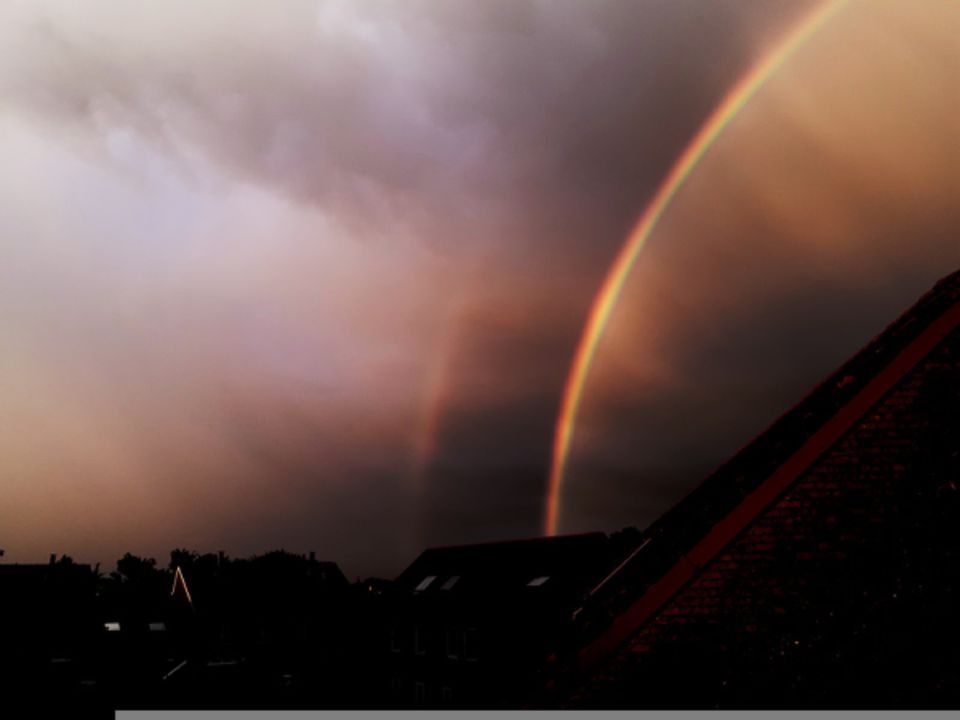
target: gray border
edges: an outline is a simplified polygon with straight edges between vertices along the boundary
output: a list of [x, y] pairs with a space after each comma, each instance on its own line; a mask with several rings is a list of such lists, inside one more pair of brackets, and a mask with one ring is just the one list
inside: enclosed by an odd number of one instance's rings
[[[116, 720], [264, 720], [275, 718], [282, 720], [313, 720], [337, 718], [370, 718], [375, 717], [413, 719], [428, 715], [433, 718], [460, 717], [494, 717], [515, 720], [536, 717], [541, 720], [551, 717], [567, 719], [596, 717], [599, 712], [603, 717], [638, 718], [645, 720], [686, 720], [690, 718], [722, 718], [726, 720], [737, 720], [746, 716], [758, 718], [774, 717], [791, 719], [844, 717], [867, 720], [881, 715], [892, 718], [913, 718], [919, 712], [906, 710], [888, 711], [816, 711], [812, 710], [780, 711], [742, 711], [720, 710], [686, 711], [645, 710], [609, 711], [586, 710], [580, 711], [547, 710], [471, 711], [443, 710], [297, 710], [291, 711], [273, 710], [213, 710], [209, 711], [187, 710], [183, 711], [171, 710], [142, 711], [138, 710], [121, 710], [116, 712]], [[956, 711], [921, 711], [924, 717], [937, 718], [957, 718]]]

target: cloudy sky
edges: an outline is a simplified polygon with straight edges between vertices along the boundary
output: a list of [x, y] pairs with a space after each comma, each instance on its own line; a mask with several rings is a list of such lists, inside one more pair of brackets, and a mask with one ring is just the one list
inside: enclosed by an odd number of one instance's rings
[[[566, 374], [593, 296], [630, 229], [686, 144], [730, 88], [817, 5], [799, 0], [377, 0], [149, 2], [9, 0], [0, 7], [0, 492], [0, 544], [11, 561], [39, 560], [56, 551], [109, 566], [125, 550], [161, 558], [175, 545], [241, 555], [282, 547], [339, 560], [349, 575], [397, 573], [423, 546], [530, 536], [541, 531], [554, 425]], [[562, 532], [647, 524], [883, 327], [939, 277], [960, 266], [959, 7], [952, 3], [852, 0], [781, 68], [713, 146], [654, 233], [626, 285], [588, 381], [563, 493]]]

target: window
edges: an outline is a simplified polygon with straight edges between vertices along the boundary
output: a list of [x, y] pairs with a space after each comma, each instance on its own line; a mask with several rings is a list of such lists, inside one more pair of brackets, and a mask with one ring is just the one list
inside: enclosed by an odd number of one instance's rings
[[460, 577], [459, 575], [453, 575], [447, 579], [445, 583], [441, 587], [442, 590], [451, 590], [456, 584], [459, 581]]
[[391, 627], [389, 631], [389, 636], [390, 648], [391, 652], [395, 653], [399, 653], [401, 650], [399, 638], [399, 633], [395, 627]]
[[107, 632], [120, 632], [120, 626], [119, 622], [104, 622], [104, 627]]
[[399, 676], [392, 676], [390, 679], [390, 689], [391, 695], [395, 696], [399, 696], [401, 693], [403, 685], [402, 680]]
[[414, 692], [414, 696], [416, 704], [421, 704], [425, 703], [426, 699], [426, 684], [419, 681], [415, 683]]
[[539, 587], [545, 584], [550, 579], [549, 576], [541, 576], [530, 580], [527, 584], [528, 587]]
[[443, 686], [441, 692], [442, 702], [447, 705], [452, 704], [453, 700], [453, 689], [448, 686]]
[[432, 575], [428, 575], [415, 587], [415, 592], [421, 592], [425, 590], [436, 580], [436, 576]]
[[455, 629], [449, 627], [446, 631], [446, 654], [449, 659], [458, 659], [460, 654], [460, 633]]
[[414, 629], [414, 650], [416, 655], [425, 655], [427, 650], [427, 641], [425, 629], [420, 626], [416, 626]]

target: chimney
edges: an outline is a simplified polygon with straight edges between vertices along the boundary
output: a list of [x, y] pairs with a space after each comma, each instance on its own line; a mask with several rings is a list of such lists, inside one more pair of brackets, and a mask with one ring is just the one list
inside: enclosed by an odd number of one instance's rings
[[56, 553], [51, 553], [49, 559], [49, 564], [53, 566], [56, 562]]
[[315, 551], [310, 551], [309, 554], [309, 561], [312, 563], [316, 562], [316, 555]]

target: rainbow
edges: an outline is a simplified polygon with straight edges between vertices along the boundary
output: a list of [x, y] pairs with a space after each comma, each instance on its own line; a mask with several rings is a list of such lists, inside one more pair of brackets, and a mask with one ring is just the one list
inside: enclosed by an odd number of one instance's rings
[[555, 428], [551, 467], [545, 506], [544, 533], [549, 536], [556, 534], [560, 509], [560, 495], [565, 469], [584, 388], [597, 348], [626, 281], [638, 257], [656, 226], [687, 179], [725, 129], [791, 55], [821, 28], [846, 4], [849, 0], [827, 0], [794, 26], [783, 39], [737, 82], [700, 128], [676, 161], [617, 255], [593, 301], [569, 371]]
[[419, 421], [416, 425], [413, 453], [413, 465], [411, 471], [412, 489], [418, 493], [422, 491], [427, 470], [435, 453], [442, 415], [450, 394], [450, 378], [452, 359], [454, 352], [454, 330], [449, 326], [443, 337], [440, 352], [434, 353], [433, 360], [427, 374], [427, 379]]
[[436, 451], [443, 413], [447, 406], [453, 391], [454, 365], [459, 347], [462, 321], [468, 310], [468, 300], [475, 282], [477, 272], [474, 268], [467, 275], [460, 287], [460, 291], [447, 301], [444, 325], [439, 341], [439, 345], [431, 355], [430, 363], [426, 370], [422, 390], [419, 416], [414, 425], [411, 464], [409, 471], [412, 490], [419, 493], [423, 490], [427, 473]]

